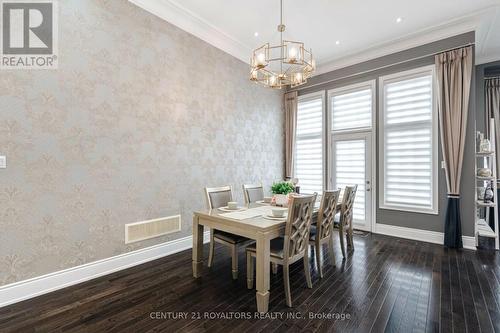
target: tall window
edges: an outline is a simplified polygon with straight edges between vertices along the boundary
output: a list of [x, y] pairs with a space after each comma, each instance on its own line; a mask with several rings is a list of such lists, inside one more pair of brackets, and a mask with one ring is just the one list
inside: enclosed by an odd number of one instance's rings
[[437, 122], [436, 109], [434, 101], [434, 71], [432, 66], [380, 78], [381, 109], [380, 122], [380, 161], [381, 165], [380, 174], [380, 208], [437, 214]]
[[298, 101], [297, 120], [295, 162], [295, 176], [299, 181], [301, 193], [312, 193], [317, 192], [319, 195], [323, 190], [323, 97], [323, 93], [318, 94], [316, 93], [311, 95], [300, 96]]

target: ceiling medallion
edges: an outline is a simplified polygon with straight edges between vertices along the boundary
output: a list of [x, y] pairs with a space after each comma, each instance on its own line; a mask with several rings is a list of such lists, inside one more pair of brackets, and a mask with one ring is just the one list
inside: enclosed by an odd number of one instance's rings
[[302, 42], [283, 40], [283, 33], [285, 29], [283, 22], [283, 0], [280, 0], [280, 23], [277, 28], [280, 33], [280, 45], [274, 46], [270, 46], [270, 42], [265, 44], [253, 51], [250, 62], [251, 66], [250, 80], [271, 88], [280, 89], [284, 86], [290, 85], [292, 88], [306, 83], [308, 78], [310, 78], [315, 70], [315, 62], [312, 55], [312, 50], [306, 50]]

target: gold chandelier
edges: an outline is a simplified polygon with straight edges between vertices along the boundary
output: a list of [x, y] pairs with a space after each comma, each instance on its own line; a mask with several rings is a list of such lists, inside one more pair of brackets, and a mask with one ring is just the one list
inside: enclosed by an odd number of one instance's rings
[[251, 67], [250, 80], [271, 88], [280, 89], [284, 86], [289, 85], [293, 87], [306, 83], [308, 78], [312, 76], [316, 66], [312, 54], [312, 50], [306, 50], [302, 42], [283, 40], [283, 33], [285, 29], [283, 22], [283, 0], [280, 0], [280, 23], [277, 28], [280, 34], [280, 45], [275, 46], [271, 46], [267, 43], [254, 50], [250, 61]]

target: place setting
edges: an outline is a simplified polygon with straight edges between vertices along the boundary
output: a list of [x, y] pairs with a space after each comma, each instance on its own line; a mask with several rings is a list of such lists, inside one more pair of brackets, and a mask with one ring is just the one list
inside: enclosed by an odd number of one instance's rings
[[269, 220], [284, 221], [286, 220], [287, 216], [288, 208], [280, 207], [274, 207], [270, 209], [270, 213], [267, 213], [262, 216], [264, 218]]
[[255, 201], [255, 203], [263, 205], [270, 205], [272, 200], [272, 197], [264, 197], [263, 200], [259, 200]]
[[249, 208], [242, 206], [238, 206], [238, 202], [232, 201], [231, 201], [227, 203], [227, 206], [217, 208], [220, 210], [226, 212], [237, 212], [246, 210]]

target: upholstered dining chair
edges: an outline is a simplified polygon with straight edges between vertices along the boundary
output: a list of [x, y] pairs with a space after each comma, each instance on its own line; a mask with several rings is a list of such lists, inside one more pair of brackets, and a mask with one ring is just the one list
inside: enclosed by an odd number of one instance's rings
[[330, 254], [330, 259], [333, 266], [335, 263], [333, 237], [334, 221], [337, 208], [337, 204], [340, 194], [340, 190], [333, 191], [324, 191], [317, 216], [317, 221], [316, 225], [312, 225], [309, 239], [309, 243], [315, 247], [315, 256], [320, 277], [323, 278], [323, 272], [321, 260], [321, 251], [324, 243], [328, 243], [328, 246]]
[[357, 184], [352, 186], [346, 186], [343, 193], [341, 206], [339, 214], [338, 222], [337, 226], [339, 230], [339, 234], [340, 244], [342, 252], [344, 258], [346, 258], [346, 250], [344, 242], [344, 232], [346, 237], [347, 242], [347, 246], [348, 246], [354, 249], [353, 240], [353, 214], [354, 202], [356, 194], [357, 188]]
[[[317, 194], [306, 196], [292, 196], [289, 206], [285, 229], [285, 236], [271, 240], [270, 249], [270, 262], [283, 266], [283, 273], [286, 302], [287, 306], [291, 307], [292, 303], [289, 276], [290, 265], [301, 259], [303, 260], [305, 274], [308, 288], [312, 288], [312, 284], [309, 263], [309, 236], [312, 219], [312, 215]], [[254, 269], [253, 257], [256, 257], [256, 244], [254, 243], [246, 247], [247, 269], [247, 285], [248, 289], [253, 289]]]
[[262, 184], [244, 184], [243, 186], [243, 190], [245, 202], [247, 205], [264, 199], [264, 192]]
[[[210, 239], [209, 250], [208, 267], [211, 267], [214, 259], [215, 243], [218, 243], [227, 246], [231, 250], [232, 266], [232, 275], [233, 279], [237, 279], [238, 275], [238, 246], [239, 246], [249, 241], [249, 239], [241, 236], [218, 230], [210, 229]], [[232, 186], [222, 186], [224, 187], [205, 188], [206, 199], [208, 208], [211, 209], [215, 209], [227, 206], [227, 203], [233, 200]]]

